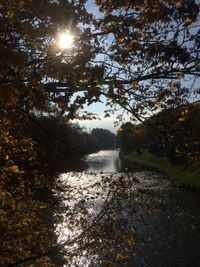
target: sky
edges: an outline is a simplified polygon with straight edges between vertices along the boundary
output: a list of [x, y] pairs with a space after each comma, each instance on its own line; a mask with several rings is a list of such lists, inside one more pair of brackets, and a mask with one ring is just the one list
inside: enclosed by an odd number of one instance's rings
[[117, 121], [116, 117], [123, 111], [114, 112], [114, 115], [111, 114], [110, 117], [104, 117], [105, 115], [104, 111], [111, 108], [105, 105], [106, 99], [104, 98], [102, 98], [102, 102], [96, 103], [94, 103], [89, 106], [85, 106], [85, 109], [84, 110], [98, 115], [99, 119], [94, 120], [83, 120], [85, 121], [77, 120], [72, 121], [80, 124], [81, 126], [86, 128], [87, 132], [89, 132], [94, 128], [102, 128], [107, 129], [114, 133], [116, 133], [121, 123], [116, 126], [115, 123]]
[[113, 116], [109, 118], [103, 118], [102, 116], [101, 120], [88, 120], [82, 121], [76, 120], [73, 122], [78, 122], [80, 126], [84, 127], [89, 134], [91, 132], [93, 128], [100, 128], [107, 129], [115, 134], [117, 133], [117, 129], [120, 128], [118, 124], [118, 126], [114, 126], [115, 117]]
[[[104, 118], [104, 111], [111, 108], [105, 106], [106, 100], [106, 99], [102, 97], [101, 100], [102, 102], [91, 104], [89, 107], [85, 106], [85, 110], [93, 113], [98, 114], [100, 119], [94, 120], [83, 120], [85, 121], [74, 120], [74, 122], [78, 122], [81, 126], [85, 127], [88, 132], [89, 132], [93, 129], [91, 128], [102, 128], [107, 129], [113, 132], [114, 133], [116, 133], [118, 128], [120, 128], [120, 125], [116, 126], [114, 126], [114, 122], [116, 121], [116, 117], [120, 114], [119, 112], [115, 112], [115, 115], [111, 115], [110, 117]], [[98, 9], [94, 2], [96, 1], [92, 0], [88, 0], [86, 6], [89, 12], [93, 14], [94, 16], [99, 17], [101, 16], [101, 14]]]
[[[81, 121], [75, 120], [75, 122], [78, 122], [81, 126], [85, 127], [88, 132], [89, 132], [94, 128], [104, 128], [116, 133], [118, 128], [120, 128], [120, 124], [119, 123], [116, 127], [114, 123], [115, 121], [116, 123], [116, 117], [121, 113], [119, 112], [114, 112], [114, 114], [109, 117], [105, 118], [104, 115], [104, 111], [110, 107], [106, 107], [105, 102], [106, 104], [106, 100], [107, 99], [103, 98], [101, 99], [103, 103], [99, 102], [100, 103], [95, 103], [89, 106], [90, 107], [85, 106], [85, 111], [87, 111], [93, 113], [98, 114], [100, 119], [94, 120], [89, 120]], [[94, 4], [95, 0], [88, 0], [86, 6], [89, 12], [93, 14], [93, 15], [97, 17], [101, 17], [101, 13], [99, 12], [98, 7]], [[125, 115], [124, 121], [128, 121], [129, 120], [129, 116]], [[199, 4], [200, 0], [195, 1]], [[191, 102], [194, 102], [193, 98], [192, 100], [191, 98]]]
[[95, 3], [95, 0], [88, 0], [86, 4], [86, 6], [87, 10], [95, 16], [98, 17], [100, 17], [102, 13], [100, 13], [98, 8]]

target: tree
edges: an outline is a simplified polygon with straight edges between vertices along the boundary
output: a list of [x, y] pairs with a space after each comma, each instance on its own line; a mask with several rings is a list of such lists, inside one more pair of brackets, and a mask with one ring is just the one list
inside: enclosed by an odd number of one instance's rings
[[114, 145], [114, 141], [115, 135], [108, 131], [103, 129], [101, 129], [103, 133], [102, 135], [103, 139], [98, 138], [97, 134], [93, 133], [94, 129], [91, 134], [87, 133], [78, 123], [73, 123], [68, 121], [65, 117], [55, 116], [36, 116], [31, 118], [36, 122], [34, 123], [31, 121], [28, 126], [28, 131], [30, 136], [34, 141], [37, 145], [37, 151], [38, 159], [47, 162], [57, 162], [69, 160], [74, 157], [77, 160], [82, 156], [91, 152], [95, 151], [99, 149], [108, 148], [112, 148]]
[[129, 153], [135, 151], [138, 153], [142, 153], [141, 152], [140, 150], [144, 147], [146, 142], [145, 135], [145, 129], [143, 125], [135, 125], [130, 122], [125, 122], [127, 123], [120, 125], [122, 126], [118, 129], [117, 138], [117, 144], [119, 147], [121, 152], [124, 153]]
[[[160, 112], [147, 119], [144, 124], [133, 125], [132, 123], [128, 122], [122, 125], [118, 131], [117, 138], [120, 149], [123, 153], [126, 153], [134, 151], [139, 151], [142, 149], [146, 149], [150, 152], [159, 156], [167, 156], [172, 163], [178, 164], [189, 164], [199, 160], [199, 140], [200, 130], [199, 125], [196, 120], [197, 120], [199, 112], [199, 104], [197, 101], [195, 104], [182, 106], [178, 109], [169, 109]], [[155, 126], [150, 128], [147, 125]]]
[[[190, 97], [196, 95], [198, 87], [197, 82], [200, 75], [200, 62], [199, 51], [200, 43], [199, 34], [200, 30], [199, 25], [199, 4], [193, 0], [180, 0], [176, 1], [172, 0], [162, 1], [151, 0], [141, 1], [117, 1], [95, 0], [102, 13], [102, 17], [96, 23], [98, 30], [97, 34], [101, 35], [106, 44], [103, 46], [101, 51], [105, 60], [101, 62], [106, 70], [104, 82], [105, 86], [104, 94], [108, 96], [110, 104], [117, 104], [132, 114], [132, 116], [141, 122], [145, 120], [146, 116], [151, 116], [155, 111], [171, 107], [179, 106], [189, 101]], [[191, 82], [187, 82], [189, 78]]]
[[[69, 118], [73, 117], [78, 107], [82, 106], [87, 101], [89, 93], [90, 102], [99, 98], [92, 83], [93, 77], [97, 79], [99, 75], [94, 76], [90, 75], [95, 68], [88, 63], [94, 55], [95, 46], [92, 40], [88, 39], [88, 28], [91, 18], [84, 6], [84, 1], [53, 1], [49, 0], [35, 1], [3, 0], [0, 4], [0, 54], [1, 58], [0, 67], [0, 120], [1, 124], [0, 135], [0, 214], [1, 251], [0, 261], [3, 266], [16, 266], [22, 264], [27, 265], [34, 260], [37, 266], [63, 266], [63, 262], [59, 260], [60, 253], [56, 240], [53, 215], [55, 203], [52, 191], [54, 181], [39, 171], [41, 163], [37, 161], [36, 144], [26, 129], [29, 125], [28, 121], [33, 119], [33, 114], [37, 115], [44, 112], [53, 113], [59, 109], [59, 113], [65, 111]], [[56, 44], [57, 32], [67, 29], [75, 33], [75, 48], [70, 51], [60, 51]], [[75, 96], [72, 102], [71, 95], [82, 90], [82, 96]], [[57, 87], [62, 83], [64, 91], [60, 92]], [[90, 80], [90, 87], [86, 83]]]
[[96, 140], [96, 150], [103, 149], [110, 149], [114, 148], [115, 144], [115, 134], [114, 134], [108, 130], [100, 128], [94, 128], [91, 133], [91, 136], [95, 138]]
[[[93, 77], [92, 73], [95, 72], [94, 79], [98, 79], [98, 67], [92, 66], [88, 63], [94, 56], [95, 47], [94, 40], [88, 38], [89, 26], [92, 17], [87, 12], [84, 6], [84, 1], [36, 1], [33, 5], [33, 1], [10, 1], [3, 1], [0, 6], [0, 21], [3, 26], [1, 29], [0, 45], [1, 61], [0, 65], [1, 81], [0, 101], [5, 106], [17, 108], [22, 108], [27, 111], [34, 109], [50, 110], [53, 102], [59, 106], [61, 110], [68, 112], [70, 117], [88, 100], [87, 93], [90, 93], [90, 101], [98, 96], [92, 86]], [[59, 48], [56, 43], [59, 33], [67, 29], [75, 35], [74, 40], [75, 44], [73, 50], [66, 51]], [[82, 90], [86, 95], [76, 97], [73, 104], [71, 97], [74, 93]], [[58, 90], [59, 85], [64, 88], [62, 92]], [[90, 88], [87, 81], [90, 80]]]
[[[181, 105], [187, 100], [191, 90], [189, 86], [183, 84], [184, 78], [191, 77], [194, 81], [199, 75], [199, 41], [198, 16], [199, 6], [192, 0], [181, 0], [177, 1], [169, 0], [162, 2], [154, 0], [141, 1], [96, 1], [100, 8], [105, 14], [103, 18], [94, 21], [85, 8], [85, 1], [49, 0], [24, 1], [2, 0], [0, 4], [0, 54], [1, 58], [0, 67], [0, 120], [1, 124], [0, 135], [0, 204], [1, 262], [4, 266], [29, 265], [29, 260], [36, 260], [37, 266], [62, 266], [63, 262], [58, 263], [59, 249], [56, 243], [56, 237], [53, 233], [54, 229], [54, 223], [52, 210], [55, 204], [52, 194], [53, 181], [40, 173], [38, 166], [40, 162], [36, 161], [36, 145], [26, 128], [30, 119], [40, 114], [58, 112], [60, 116], [65, 112], [67, 119], [79, 117], [77, 110], [84, 107], [85, 103], [89, 104], [99, 101], [100, 95], [104, 95], [108, 98], [107, 105], [120, 105], [141, 121], [148, 110], [154, 111], [158, 108]], [[57, 32], [67, 29], [74, 33], [74, 49], [61, 51], [56, 44]], [[101, 56], [96, 57], [99, 52], [106, 56], [104, 61]], [[102, 42], [107, 38], [111, 37], [107, 45]], [[82, 115], [86, 118], [87, 114]]]

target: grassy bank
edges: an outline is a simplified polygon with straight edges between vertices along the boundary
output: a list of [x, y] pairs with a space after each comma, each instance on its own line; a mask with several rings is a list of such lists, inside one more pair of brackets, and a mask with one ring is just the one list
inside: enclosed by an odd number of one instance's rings
[[144, 167], [149, 168], [149, 167], [153, 169], [164, 173], [170, 176], [176, 184], [193, 188], [200, 190], [200, 163], [195, 163], [186, 168], [185, 166], [177, 165], [172, 165], [169, 160], [165, 157], [159, 157], [146, 151], [145, 151], [140, 155], [139, 155], [135, 152], [133, 152], [129, 154], [123, 156], [123, 159], [139, 164], [139, 165]]

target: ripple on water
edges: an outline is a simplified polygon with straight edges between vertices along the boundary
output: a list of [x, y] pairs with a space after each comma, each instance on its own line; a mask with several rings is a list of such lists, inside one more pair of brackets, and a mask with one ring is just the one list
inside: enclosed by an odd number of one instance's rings
[[[86, 212], [87, 218], [92, 219], [100, 213], [103, 206], [108, 198], [110, 187], [113, 184], [120, 186], [120, 179], [124, 179], [127, 184], [126, 190], [130, 192], [136, 192], [136, 198], [133, 199], [134, 194], [130, 194], [129, 202], [134, 205], [135, 212], [141, 212], [144, 216], [144, 220], [141, 219], [137, 224], [138, 234], [141, 235], [141, 240], [134, 247], [130, 249], [132, 260], [131, 266], [196, 266], [200, 259], [198, 255], [200, 244], [200, 233], [199, 226], [200, 219], [197, 213], [200, 209], [199, 202], [200, 198], [182, 190], [173, 188], [170, 181], [164, 176], [154, 172], [142, 171], [143, 172], [123, 173], [70, 172], [61, 174], [58, 179], [58, 184], [67, 189], [67, 194], [63, 202], [68, 208], [67, 212], [63, 212], [63, 222], [57, 225], [57, 232], [59, 236], [59, 242], [62, 243], [73, 239], [80, 235], [88, 225], [86, 221], [81, 222], [81, 214]], [[99, 255], [94, 253], [88, 256], [86, 250], [69, 265], [70, 267], [79, 266], [97, 266], [93, 263], [98, 259]], [[88, 156], [85, 160], [91, 163], [97, 161], [106, 163], [114, 152], [103, 151]], [[150, 204], [156, 210], [155, 215], [145, 212], [144, 208], [146, 203]], [[127, 202], [122, 208], [123, 208], [120, 218], [127, 215], [127, 209], [130, 213], [130, 206]], [[71, 249], [78, 250], [78, 242], [71, 246], [67, 246], [67, 250]], [[76, 217], [69, 212], [75, 208], [77, 212]], [[139, 250], [143, 250], [143, 256], [138, 256], [137, 251], [142, 252]], [[140, 190], [143, 196], [137, 194]], [[109, 242], [108, 237], [103, 242]], [[133, 217], [130, 218], [135, 224]], [[142, 206], [138, 208], [138, 203]], [[191, 260], [193, 265], [189, 265]], [[170, 255], [173, 255], [173, 261]], [[133, 211], [130, 215], [133, 216]]]

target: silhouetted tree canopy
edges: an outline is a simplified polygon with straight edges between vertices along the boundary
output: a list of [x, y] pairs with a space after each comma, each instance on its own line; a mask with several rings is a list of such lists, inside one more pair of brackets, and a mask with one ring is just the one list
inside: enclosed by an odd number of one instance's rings
[[[122, 153], [128, 153], [135, 151], [139, 153], [144, 149], [146, 149], [159, 156], [166, 156], [174, 163], [188, 164], [195, 161], [199, 161], [200, 155], [199, 153], [200, 149], [200, 141], [199, 143], [200, 129], [198, 119], [200, 112], [200, 107], [198, 101], [196, 104], [183, 106], [179, 108], [165, 110], [145, 120], [145, 124], [141, 124], [135, 125], [129, 122], [125, 123], [119, 128], [117, 136], [117, 143]], [[149, 125], [154, 126], [150, 128]]]
[[114, 134], [110, 131], [106, 129], [98, 128], [94, 128], [91, 133], [91, 137], [92, 136], [95, 138], [96, 142], [96, 148], [97, 150], [102, 149], [113, 149], [115, 145], [115, 134]]
[[175, 0], [159, 1], [155, 0], [139, 1], [115, 1], [97, 0], [96, 3], [98, 4], [103, 15], [96, 23], [100, 33], [103, 35], [102, 39], [108, 42], [103, 45], [101, 51], [104, 56], [102, 64], [106, 70], [104, 78], [104, 83], [108, 85], [103, 92], [108, 96], [110, 105], [114, 103], [119, 105], [132, 114], [133, 117], [141, 122], [148, 116], [157, 110], [181, 105], [186, 102], [193, 96], [197, 96], [199, 76], [200, 76], [200, 63], [199, 52], [200, 42], [199, 35], [200, 31], [199, 26], [199, 5], [198, 1], [192, 0]]

